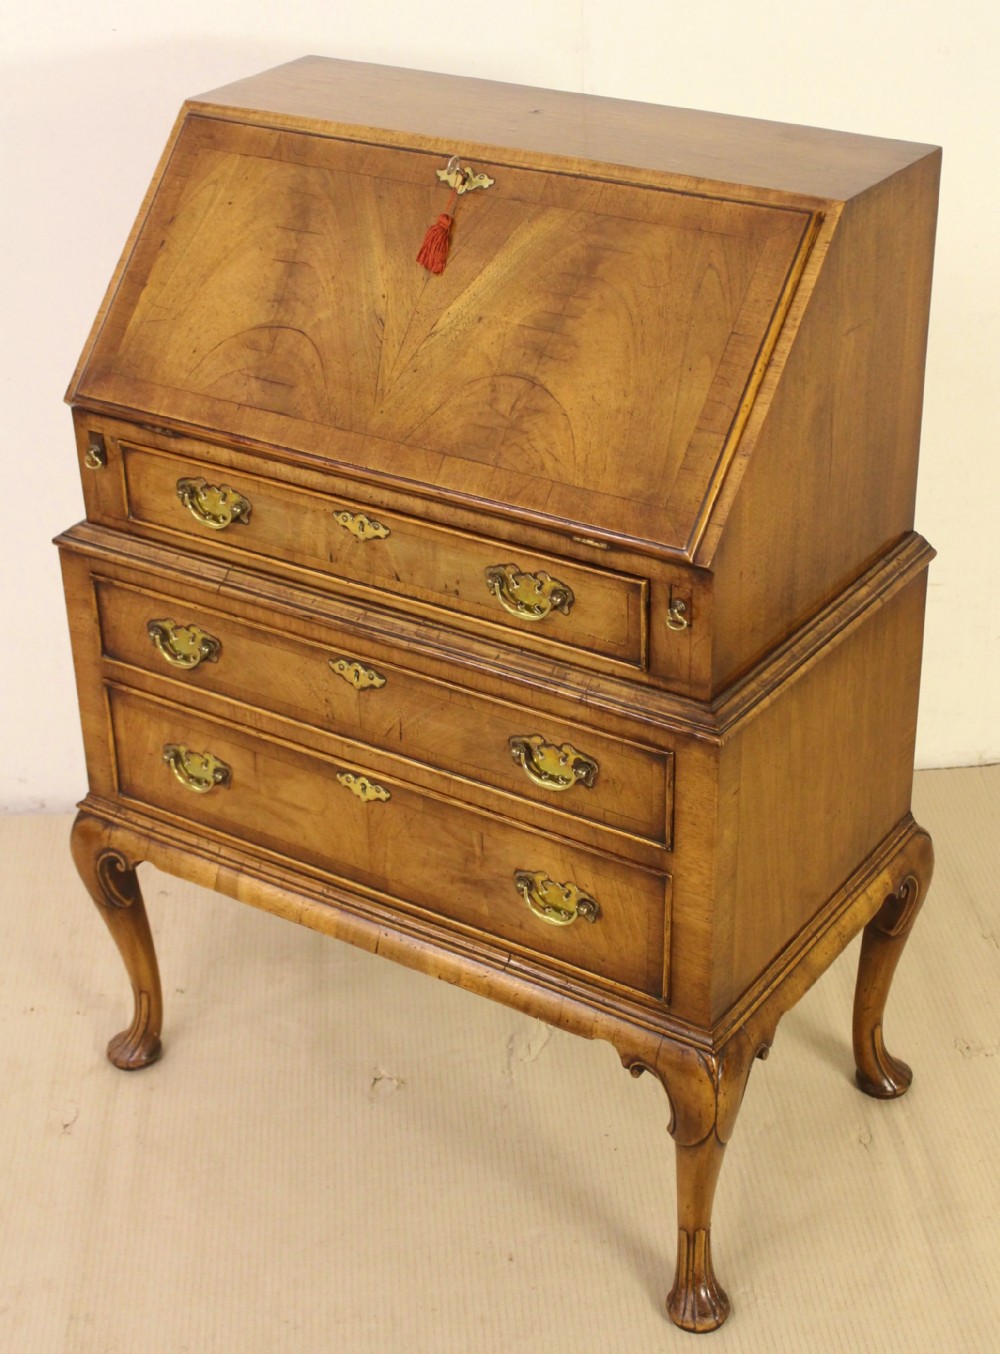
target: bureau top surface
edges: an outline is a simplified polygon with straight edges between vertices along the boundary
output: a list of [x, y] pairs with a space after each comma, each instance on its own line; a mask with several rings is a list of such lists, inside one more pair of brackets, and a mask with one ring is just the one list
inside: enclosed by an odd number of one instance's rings
[[[691, 553], [708, 519], [794, 303], [816, 279], [808, 260], [838, 202], [924, 157], [927, 147], [569, 94], [306, 57], [188, 103], [178, 123], [68, 394], [72, 401], [283, 451], [435, 495]], [[458, 200], [447, 267], [434, 276], [415, 261], [426, 228], [452, 204], [439, 176], [453, 154], [494, 180]]]
[[201, 95], [191, 104], [249, 112], [266, 110], [280, 116], [348, 129], [366, 125], [376, 135], [392, 131], [433, 148], [447, 148], [460, 135], [466, 144], [660, 172], [734, 186], [745, 186], [844, 201], [932, 151], [929, 145], [592, 95], [313, 56], [308, 56]]

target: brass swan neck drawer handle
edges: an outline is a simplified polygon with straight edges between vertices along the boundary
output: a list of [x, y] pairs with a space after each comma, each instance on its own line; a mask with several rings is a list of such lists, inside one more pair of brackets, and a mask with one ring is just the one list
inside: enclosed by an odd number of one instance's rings
[[177, 496], [199, 524], [211, 529], [222, 531], [234, 523], [249, 524], [252, 506], [249, 500], [228, 485], [211, 485], [202, 477], [190, 478], [183, 477], [177, 480], [176, 488]]
[[186, 670], [194, 669], [203, 661], [217, 662], [221, 653], [221, 641], [193, 624], [188, 626], [179, 625], [171, 619], [151, 619], [147, 624], [147, 634], [156, 649], [168, 663]]
[[509, 738], [508, 744], [514, 762], [521, 766], [529, 780], [540, 788], [551, 791], [565, 791], [578, 784], [592, 789], [599, 770], [597, 761], [576, 749], [569, 743], [558, 745], [546, 742], [542, 735], [516, 735]]
[[337, 774], [336, 778], [338, 782], [349, 790], [364, 803], [376, 802], [388, 802], [391, 798], [390, 791], [372, 781], [365, 775], [357, 775], [347, 771]]
[[391, 533], [390, 529], [363, 513], [353, 514], [346, 509], [334, 512], [334, 520], [357, 539], [362, 542], [378, 539], [386, 539]]
[[380, 689], [386, 686], [386, 677], [376, 670], [346, 656], [339, 656], [328, 659], [328, 664], [332, 671], [342, 678], [356, 690]]
[[495, 595], [508, 613], [522, 620], [537, 621], [543, 620], [554, 610], [568, 616], [575, 600], [572, 590], [543, 571], [528, 573], [520, 571], [515, 563], [488, 566], [485, 573], [488, 590]]
[[543, 921], [554, 925], [567, 926], [580, 919], [593, 923], [601, 916], [598, 902], [571, 882], [559, 884], [542, 872], [515, 871], [514, 884], [525, 900], [532, 913]]
[[167, 744], [163, 748], [163, 758], [179, 781], [187, 788], [197, 793], [207, 793], [217, 786], [227, 787], [231, 784], [232, 770], [228, 765], [209, 752], [198, 753], [191, 750], [185, 745]]

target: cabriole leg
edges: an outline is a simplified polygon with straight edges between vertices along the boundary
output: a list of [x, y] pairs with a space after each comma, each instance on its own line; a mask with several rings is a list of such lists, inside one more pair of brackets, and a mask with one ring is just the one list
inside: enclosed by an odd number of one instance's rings
[[688, 1331], [703, 1332], [715, 1329], [725, 1321], [730, 1311], [730, 1300], [714, 1274], [711, 1251], [711, 1216], [715, 1190], [726, 1146], [718, 1140], [714, 1129], [707, 1139], [694, 1146], [676, 1145], [678, 1228], [677, 1253], [674, 1282], [667, 1299], [667, 1312], [675, 1324]]
[[670, 1129], [676, 1150], [678, 1241], [674, 1282], [667, 1299], [666, 1311], [676, 1325], [687, 1331], [706, 1332], [718, 1328], [730, 1313], [730, 1301], [714, 1273], [711, 1246], [711, 1221], [714, 1196], [725, 1151], [737, 1117], [755, 1051], [766, 1051], [766, 1041], [757, 1046], [745, 1032], [738, 1031], [719, 1055], [664, 1042], [653, 1059], [624, 1057], [634, 1076], [648, 1069], [660, 1079], [670, 1099], [672, 1114]]
[[119, 949], [131, 982], [134, 996], [134, 1012], [131, 1025], [109, 1042], [107, 1054], [113, 1064], [121, 1069], [134, 1070], [156, 1061], [161, 1052], [162, 998], [157, 962], [151, 933], [133, 862], [118, 849], [108, 844], [108, 828], [97, 819], [82, 812], [75, 821], [71, 836], [71, 848], [77, 869]]
[[883, 1039], [883, 1022], [886, 1003], [896, 967], [928, 888], [933, 868], [933, 854], [929, 837], [922, 833], [918, 840], [922, 848], [918, 865], [904, 877], [896, 891], [887, 897], [879, 911], [863, 932], [854, 1007], [853, 1038], [857, 1085], [868, 1095], [886, 1100], [904, 1094], [913, 1079], [909, 1066], [886, 1051]]

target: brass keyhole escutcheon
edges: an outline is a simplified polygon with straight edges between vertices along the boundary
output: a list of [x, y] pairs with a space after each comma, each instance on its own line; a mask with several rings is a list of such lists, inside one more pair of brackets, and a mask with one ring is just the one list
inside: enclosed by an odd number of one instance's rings
[[372, 689], [378, 690], [386, 686], [386, 677], [376, 670], [346, 656], [340, 656], [328, 659], [328, 664], [332, 671], [338, 675], [356, 690], [361, 691]]
[[364, 803], [381, 802], [388, 802], [391, 798], [390, 791], [371, 780], [368, 776], [363, 774], [359, 775], [347, 771], [337, 774], [336, 780]]
[[387, 539], [391, 534], [391, 529], [362, 513], [354, 514], [345, 509], [334, 512], [334, 520], [357, 540], [362, 542]]

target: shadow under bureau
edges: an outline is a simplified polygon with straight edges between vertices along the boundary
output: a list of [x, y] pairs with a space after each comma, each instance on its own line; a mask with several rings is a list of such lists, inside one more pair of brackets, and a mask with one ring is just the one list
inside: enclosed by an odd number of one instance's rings
[[911, 1074], [883, 1045], [882, 1016], [894, 968], [931, 876], [932, 847], [909, 813], [928, 547], [912, 528], [939, 157], [932, 147], [309, 57], [185, 104], [70, 388], [88, 519], [60, 537], [90, 783], [71, 837], [76, 862], [120, 949], [135, 992], [134, 1020], [108, 1047], [117, 1067], [141, 1068], [159, 1056], [162, 1003], [155, 954], [135, 871], [142, 860], [614, 1046], [633, 1075], [649, 1070], [667, 1089], [677, 1161], [678, 1255], [668, 1314], [686, 1330], [711, 1330], [729, 1313], [709, 1246], [713, 1192], [753, 1060], [769, 1050], [779, 1018], [864, 927], [854, 1020], [858, 1084], [872, 1096], [901, 1095]]

